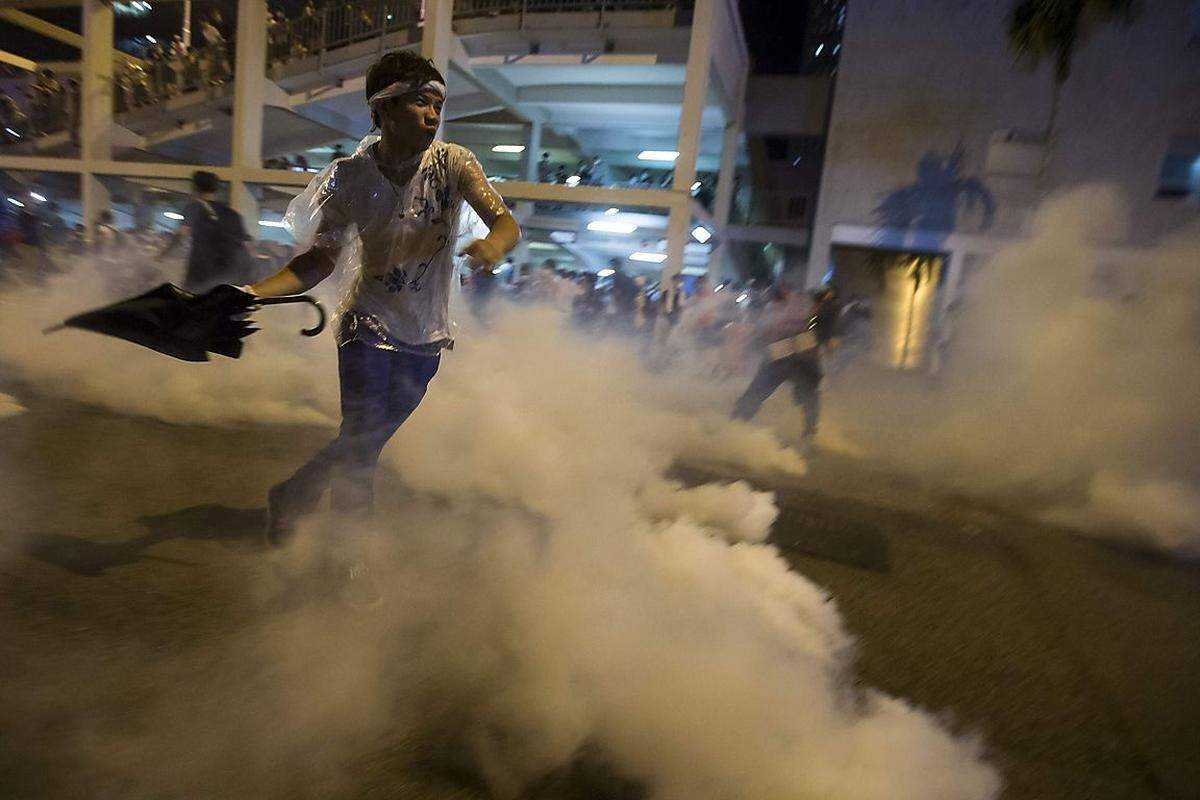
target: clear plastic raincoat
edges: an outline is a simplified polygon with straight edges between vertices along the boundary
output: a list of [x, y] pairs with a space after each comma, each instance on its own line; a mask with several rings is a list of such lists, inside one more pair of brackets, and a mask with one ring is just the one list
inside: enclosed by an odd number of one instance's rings
[[[359, 339], [382, 349], [434, 352], [453, 345], [454, 326], [450, 316], [450, 297], [458, 283], [455, 261], [464, 199], [469, 199], [487, 223], [507, 211], [502, 199], [489, 184], [475, 155], [461, 146], [437, 140], [407, 163], [386, 167], [376, 160], [377, 134], [365, 137], [352, 156], [334, 161], [313, 179], [309, 186], [290, 203], [285, 219], [301, 251], [314, 247], [341, 251], [337, 261], [347, 279], [339, 308], [338, 345]], [[412, 175], [403, 184], [385, 175]]]

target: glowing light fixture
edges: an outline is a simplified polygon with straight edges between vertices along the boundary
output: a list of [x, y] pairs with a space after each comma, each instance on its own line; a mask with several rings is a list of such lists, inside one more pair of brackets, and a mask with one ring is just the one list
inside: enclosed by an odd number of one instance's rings
[[702, 244], [705, 243], [711, 239], [711, 233], [703, 226], [697, 226], [692, 230], [691, 234], [694, 239]]
[[24, 208], [25, 204], [15, 198], [9, 197], [8, 202], [17, 207]]
[[819, 56], [823, 52], [824, 48], [824, 43], [820, 43], [817, 47], [815, 51], [814, 56]]
[[574, 187], [578, 186], [581, 181], [581, 176], [577, 175], [573, 175], [566, 178], [565, 185], [570, 187]]
[[41, 202], [47, 202], [47, 198], [44, 196], [36, 192], [30, 192], [30, 197], [35, 200]]
[[595, 220], [587, 224], [588, 230], [592, 231], [619, 234], [629, 234], [637, 230], [638, 226], [632, 223], [607, 220]]
[[17, 138], [21, 138], [21, 135], [10, 127], [5, 127], [4, 130], [11, 135]]
[[747, 301], [749, 298], [749, 294], [744, 292], [736, 298], [735, 302], [740, 304]]
[[629, 260], [634, 261], [650, 263], [662, 263], [667, 259], [667, 255], [662, 253], [636, 252], [629, 256]]
[[674, 162], [680, 154], [676, 151], [645, 150], [640, 152], [637, 156], [639, 160], [661, 162]]
[[283, 221], [269, 220], [259, 220], [259, 225], [264, 227], [275, 228], [286, 228], [287, 224]]
[[501, 153], [521, 153], [527, 148], [523, 145], [510, 145], [500, 144], [492, 147], [492, 152]]
[[156, 38], [154, 36], [150, 35], [146, 35], [145, 37], [147, 41], [148, 41], [152, 44], [157, 44], [158, 42]]
[[163, 212], [163, 216], [169, 219], [176, 220], [183, 220], [184, 216], [177, 212], [171, 211]]
[[574, 232], [566, 231], [551, 231], [548, 237], [554, 242], [562, 244], [573, 243], [576, 239], [576, 235]]
[[607, 216], [612, 216], [618, 214], [620, 211], [620, 209], [616, 207], [611, 207], [606, 209], [604, 213]]
[[596, 273], [597, 277], [607, 277], [615, 274], [615, 270], [610, 268], [606, 268], [600, 270]]
[[702, 181], [696, 180], [691, 186], [690, 191], [693, 193], [700, 189], [702, 185]]

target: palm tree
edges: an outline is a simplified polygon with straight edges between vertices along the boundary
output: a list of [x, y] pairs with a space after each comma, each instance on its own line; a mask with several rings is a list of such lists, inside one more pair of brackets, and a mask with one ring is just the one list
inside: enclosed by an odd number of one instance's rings
[[1044, 175], [1056, 134], [1056, 125], [1061, 89], [1070, 76], [1074, 52], [1091, 26], [1100, 22], [1116, 20], [1128, 25], [1134, 16], [1136, 0], [1019, 0], [1009, 14], [1007, 35], [1010, 46], [1018, 56], [1035, 69], [1043, 58], [1053, 58], [1054, 66], [1051, 105], [1045, 133], [1046, 144], [1038, 179]]

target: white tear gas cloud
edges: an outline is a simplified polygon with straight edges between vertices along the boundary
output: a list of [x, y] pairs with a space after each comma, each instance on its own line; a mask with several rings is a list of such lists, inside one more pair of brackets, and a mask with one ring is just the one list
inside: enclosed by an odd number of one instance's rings
[[1184, 512], [1196, 505], [1200, 468], [1200, 273], [1196, 268], [1200, 231], [1185, 231], [1145, 249], [1115, 249], [1105, 243], [1121, 239], [1127, 215], [1116, 191], [1089, 185], [1049, 201], [1036, 217], [1030, 237], [1008, 245], [965, 277], [964, 295], [955, 314], [945, 368], [936, 379], [890, 373], [858, 363], [849, 364], [829, 381], [826, 406], [830, 442], [844, 441], [855, 452], [958, 487], [1020, 497], [1023, 504], [1075, 504], [1074, 514], [1056, 514], [1056, 519], [1142, 531], [1138, 535], [1165, 548], [1186, 552], [1200, 549], [1200, 515]]
[[[771, 498], [740, 484], [685, 489], [663, 478], [675, 459], [721, 457], [761, 467], [801, 472], [804, 464], [764, 429], [730, 421], [713, 409], [712, 390], [670, 374], [649, 375], [621, 342], [587, 344], [546, 309], [509, 309], [485, 334], [467, 332], [444, 361], [424, 403], [384, 453], [417, 497], [375, 518], [375, 535], [357, 540], [370, 549], [388, 601], [378, 614], [354, 626], [321, 604], [256, 618], [243, 635], [165, 669], [205, 684], [203, 698], [168, 678], [138, 735], [89, 725], [77, 740], [108, 771], [128, 778], [123, 795], [276, 796], [303, 786], [329, 797], [332, 768], [388, 732], [404, 741], [455, 737], [494, 797], [511, 797], [588, 752], [662, 800], [823, 797], [857, 800], [972, 800], [996, 797], [1000, 782], [974, 736], [955, 737], [930, 715], [853, 681], [853, 643], [830, 596], [797, 573], [764, 540], [776, 513]], [[17, 359], [24, 375], [38, 385], [120, 409], [183, 421], [300, 421], [300, 410], [328, 415], [332, 361], [294, 355], [312, 343], [255, 337], [243, 364], [158, 366], [161, 356], [114, 375], [84, 358], [38, 373], [55, 352]], [[289, 569], [304, 571], [323, 556], [322, 542], [354, 536], [354, 522], [319, 518], [282, 560]], [[150, 394], [182, 375], [192, 379], [166, 402]], [[244, 400], [232, 411], [222, 408], [226, 391]], [[273, 598], [276, 580], [266, 578], [259, 589]]]
[[298, 329], [312, 324], [311, 311], [286, 307], [264, 311], [263, 330], [251, 336], [244, 358], [234, 361], [213, 355], [213, 362], [199, 365], [181, 362], [116, 339], [69, 329], [47, 334], [41, 332], [68, 317], [150, 288], [154, 284], [133, 286], [113, 283], [111, 275], [118, 265], [82, 259], [72, 270], [52, 276], [44, 285], [10, 286], [0, 292], [0, 363], [39, 393], [94, 404], [122, 413], [154, 417], [168, 422], [227, 425], [249, 423], [292, 425], [336, 425], [336, 388], [328, 379], [334, 360], [325, 342], [298, 338]]

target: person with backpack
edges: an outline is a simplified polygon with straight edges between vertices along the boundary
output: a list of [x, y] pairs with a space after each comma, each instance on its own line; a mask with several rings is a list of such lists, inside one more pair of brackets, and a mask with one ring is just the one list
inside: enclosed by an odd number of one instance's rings
[[240, 215], [226, 204], [217, 200], [218, 179], [214, 173], [198, 170], [191, 177], [196, 196], [183, 210], [183, 220], [160, 253], [160, 258], [165, 258], [175, 249], [186, 233], [191, 233], [191, 245], [182, 287], [194, 293], [201, 293], [223, 283], [244, 284], [253, 278], [252, 256], [248, 248], [250, 240]]

